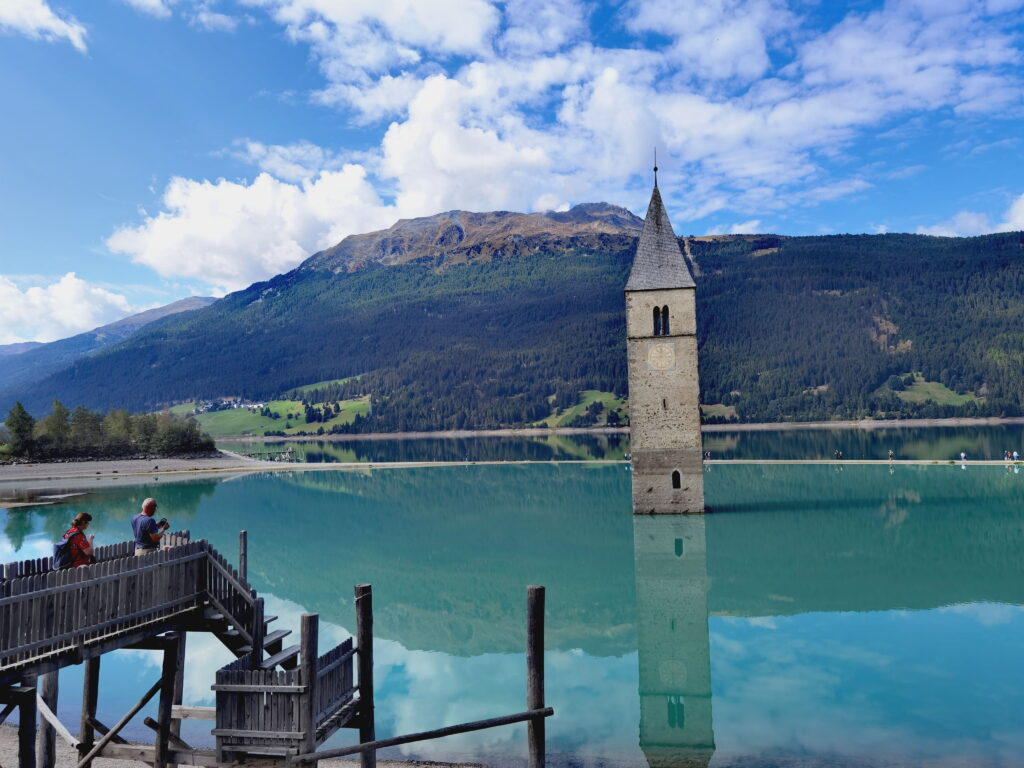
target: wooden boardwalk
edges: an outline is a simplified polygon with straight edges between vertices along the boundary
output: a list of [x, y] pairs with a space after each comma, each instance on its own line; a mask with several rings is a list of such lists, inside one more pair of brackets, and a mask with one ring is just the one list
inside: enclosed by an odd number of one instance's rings
[[[95, 564], [53, 572], [50, 557], [5, 564], [0, 589], [0, 723], [19, 710], [19, 768], [54, 768], [56, 736], [79, 750], [79, 768], [90, 768], [95, 757], [133, 759], [161, 768], [171, 765], [211, 766], [313, 764], [332, 753], [316, 751], [338, 728], [358, 728], [360, 744], [345, 753], [360, 754], [362, 767], [375, 766], [378, 747], [522, 721], [530, 723], [530, 766], [543, 766], [543, 720], [554, 712], [543, 705], [543, 587], [530, 587], [528, 671], [531, 692], [527, 712], [386, 740], [376, 741], [373, 699], [372, 591], [368, 584], [355, 587], [356, 636], [319, 655], [317, 614], [302, 615], [300, 643], [283, 647], [290, 630], [268, 630], [275, 617], [265, 615], [263, 601], [248, 583], [246, 532], [240, 535], [239, 568], [235, 568], [205, 540], [191, 540], [188, 530], [166, 536], [166, 549], [136, 557], [131, 541], [95, 549]], [[120, 649], [150, 649], [164, 652], [161, 676], [117, 723], [109, 726], [97, 718], [101, 656]], [[213, 686], [216, 707], [183, 706], [185, 639], [188, 632], [212, 632], [237, 658], [217, 672]], [[60, 669], [84, 663], [84, 689], [77, 737], [56, 715]], [[155, 732], [153, 745], [129, 745], [118, 734], [153, 698], [158, 698], [158, 718], [143, 721]], [[180, 738], [180, 723], [184, 719], [213, 720], [216, 749], [195, 749]]]
[[[393, 739], [375, 740], [373, 693], [373, 598], [369, 584], [355, 587], [356, 635], [321, 655], [317, 648], [318, 615], [303, 614], [299, 644], [284, 647], [289, 630], [267, 630], [276, 617], [264, 615], [263, 601], [247, 581], [248, 559], [245, 530], [240, 537], [239, 568], [234, 567], [206, 541], [192, 541], [187, 530], [166, 536], [167, 549], [136, 557], [132, 542], [96, 548], [94, 565], [53, 571], [49, 557], [4, 564], [0, 592], [0, 723], [18, 709], [19, 768], [53, 768], [57, 735], [79, 751], [79, 768], [89, 768], [95, 758], [133, 759], [161, 768], [171, 765], [206, 766], [316, 764], [319, 746], [340, 728], [357, 728], [360, 743], [347, 751], [360, 756], [361, 766], [376, 766], [376, 751], [382, 746], [470, 730], [523, 721], [530, 723], [530, 766], [544, 765], [544, 718], [554, 714], [543, 702], [543, 588], [531, 588], [529, 681], [542, 692], [529, 698], [527, 712]], [[109, 726], [96, 719], [101, 655], [124, 648], [163, 650], [162, 675], [118, 722]], [[215, 674], [216, 707], [183, 706], [185, 638], [187, 632], [210, 632], [238, 657]], [[83, 710], [77, 736], [56, 717], [59, 670], [84, 663]], [[156, 732], [153, 745], [128, 744], [118, 733], [156, 696], [159, 717], [143, 721]], [[182, 719], [213, 720], [216, 750], [196, 750], [179, 737]]]

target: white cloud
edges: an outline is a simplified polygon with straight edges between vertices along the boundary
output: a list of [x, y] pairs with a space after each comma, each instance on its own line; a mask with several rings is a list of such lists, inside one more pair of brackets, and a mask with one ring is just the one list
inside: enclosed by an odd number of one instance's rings
[[708, 235], [735, 234], [752, 234], [761, 231], [762, 225], [762, 221], [757, 219], [752, 219], [746, 221], [738, 222], [728, 225], [718, 225], [708, 228], [704, 234]]
[[1024, 193], [1015, 199], [1004, 213], [1001, 223], [994, 224], [988, 214], [984, 213], [964, 210], [957, 213], [946, 221], [930, 226], [919, 226], [916, 231], [919, 234], [948, 237], [956, 237], [973, 236], [992, 233], [1024, 230]]
[[[294, 265], [309, 251], [331, 244], [329, 237], [453, 208], [539, 210], [603, 198], [642, 211], [647, 198], [652, 147], [659, 147], [663, 193], [679, 225], [724, 210], [741, 226], [784, 212], [848, 198], [871, 188], [875, 182], [913, 175], [919, 164], [891, 173], [884, 162], [852, 172], [843, 168], [852, 145], [875, 130], [895, 136], [893, 123], [923, 125], [937, 113], [1002, 115], [1022, 91], [1014, 68], [1022, 62], [1010, 0], [938, 2], [890, 0], [873, 12], [852, 11], [828, 29], [816, 29], [781, 0], [632, 0], [618, 12], [630, 47], [602, 47], [588, 39], [588, 5], [576, 0], [441, 0], [427, 4], [413, 0], [239, 0], [244, 5], [266, 11], [292, 41], [309, 46], [325, 80], [312, 99], [338, 108], [355, 123], [380, 125], [381, 144], [358, 156], [303, 142], [278, 146], [245, 139], [235, 153], [269, 175], [251, 182], [173, 180], [167, 189], [163, 212], [113, 235], [110, 245], [165, 274], [200, 279], [226, 290]], [[359, 183], [324, 207], [319, 189], [337, 175]], [[978, 232], [995, 226], [974, 213], [935, 228]], [[394, 195], [393, 206], [379, 200], [377, 188]]]
[[52, 10], [45, 0], [3, 0], [0, 4], [0, 31], [8, 31], [22, 34], [32, 39], [51, 41], [67, 40], [80, 52], [85, 53], [87, 49], [85, 40], [87, 33], [84, 26], [69, 14], [59, 15]]
[[296, 182], [313, 178], [324, 170], [337, 170], [345, 163], [333, 153], [307, 141], [301, 141], [286, 145], [267, 145], [256, 141], [242, 140], [236, 143], [235, 156], [282, 180]]
[[140, 11], [158, 18], [168, 18], [171, 14], [171, 5], [175, 4], [176, 0], [123, 0], [121, 1], [131, 6]]
[[238, 289], [295, 267], [312, 252], [335, 244], [346, 235], [387, 226], [395, 219], [394, 211], [383, 205], [360, 166], [347, 165], [337, 171], [324, 171], [315, 179], [292, 185], [261, 172], [252, 183], [218, 180], [214, 182], [175, 178], [168, 184], [163, 197], [164, 212], [146, 218], [140, 226], [119, 228], [106, 242], [111, 251], [130, 255], [135, 262], [147, 265], [163, 276], [198, 280], [222, 292]]
[[70, 272], [51, 284], [32, 286], [22, 290], [14, 280], [0, 274], [0, 344], [4, 344], [30, 340], [47, 342], [73, 335], [119, 319], [129, 314], [133, 310], [125, 296], [89, 283], [77, 277], [74, 272]]
[[191, 14], [189, 23], [203, 30], [210, 31], [232, 32], [237, 29], [239, 22], [238, 18], [213, 10], [209, 3], [203, 3]]

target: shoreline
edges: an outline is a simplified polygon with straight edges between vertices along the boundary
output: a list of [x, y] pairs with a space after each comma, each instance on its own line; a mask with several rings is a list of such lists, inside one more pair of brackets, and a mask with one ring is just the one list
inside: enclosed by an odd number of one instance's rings
[[[217, 444], [247, 442], [336, 442], [423, 439], [460, 439], [486, 437], [541, 437], [567, 435], [629, 435], [629, 427], [557, 428], [524, 427], [522, 428], [465, 430], [413, 431], [404, 432], [275, 436], [230, 435], [213, 438]], [[761, 431], [776, 431], [846, 429], [869, 430], [895, 428], [1024, 425], [1024, 417], [982, 417], [978, 418], [905, 419], [898, 420], [872, 419], [805, 422], [772, 422], [709, 424], [702, 425], [702, 433]]]
[[[10, 723], [2, 723], [0, 727], [0, 766], [13, 766], [18, 764], [18, 733], [17, 726]], [[377, 759], [377, 765], [381, 768], [487, 768], [484, 763], [454, 763], [417, 760], [399, 760]], [[55, 739], [56, 749], [56, 757], [55, 768], [77, 768], [79, 757], [77, 750], [71, 747], [58, 735]], [[96, 764], [104, 768], [141, 768], [151, 764], [140, 761], [105, 757], [99, 757]], [[322, 765], [332, 766], [336, 768], [351, 768], [358, 765], [358, 758], [345, 759], [341, 758], [319, 760]]]

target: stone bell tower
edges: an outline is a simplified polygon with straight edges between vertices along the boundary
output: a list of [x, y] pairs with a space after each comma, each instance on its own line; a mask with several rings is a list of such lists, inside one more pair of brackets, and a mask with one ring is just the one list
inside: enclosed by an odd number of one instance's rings
[[696, 328], [696, 285], [682, 254], [661, 198], [655, 175], [655, 184], [625, 291], [631, 444], [634, 478], [634, 514], [704, 512], [701, 429]]

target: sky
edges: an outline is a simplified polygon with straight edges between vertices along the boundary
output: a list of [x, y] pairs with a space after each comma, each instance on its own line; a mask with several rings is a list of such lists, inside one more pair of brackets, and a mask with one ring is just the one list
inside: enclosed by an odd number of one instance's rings
[[296, 267], [307, 256], [352, 234], [389, 227], [395, 220], [454, 209], [540, 211], [605, 200], [643, 214], [650, 194], [654, 147], [658, 150], [659, 184], [678, 234], [769, 232], [794, 235], [905, 232], [950, 236], [1024, 230], [1024, 0], [616, 0], [588, 3], [577, 0], [0, 0], [0, 344], [61, 338], [190, 295], [221, 295]]

